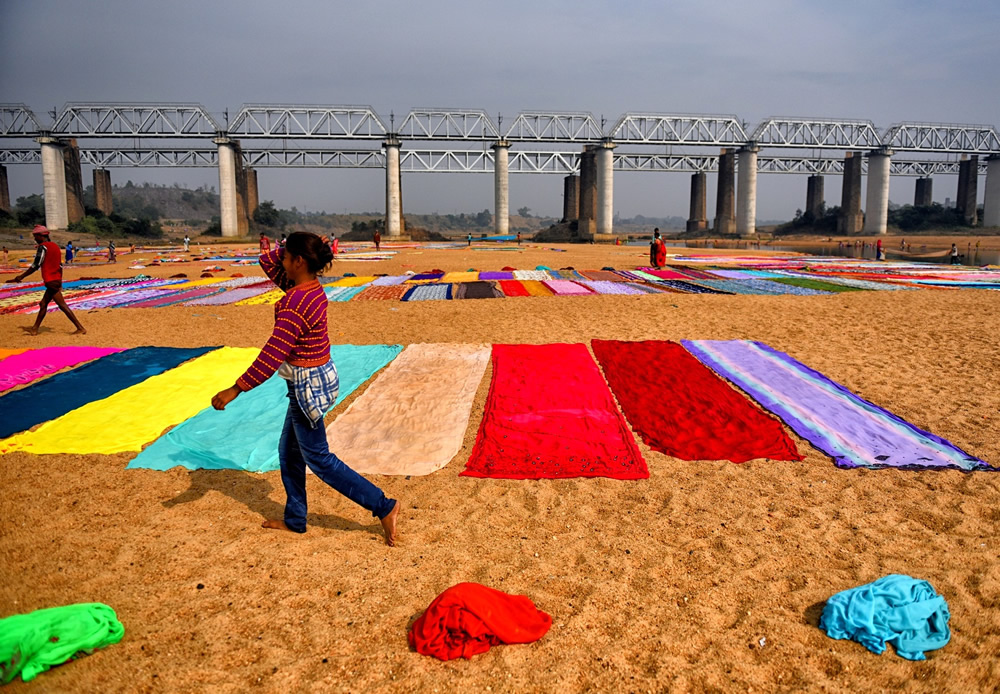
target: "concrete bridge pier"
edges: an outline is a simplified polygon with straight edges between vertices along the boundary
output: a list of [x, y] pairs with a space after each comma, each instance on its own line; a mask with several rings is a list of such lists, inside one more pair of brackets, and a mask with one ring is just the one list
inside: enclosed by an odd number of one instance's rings
[[605, 138], [596, 152], [596, 175], [597, 199], [596, 234], [613, 234], [613, 150], [616, 146], [610, 138]]
[[863, 227], [863, 217], [861, 209], [862, 158], [860, 152], [848, 152], [845, 156], [840, 217], [838, 221], [837, 233], [852, 235], [860, 233]]
[[866, 200], [866, 211], [863, 231], [867, 234], [883, 235], [887, 233], [887, 219], [889, 196], [891, 150], [883, 148], [868, 153], [869, 158]]
[[111, 178], [109, 169], [95, 168], [93, 172], [93, 184], [95, 193], [96, 207], [106, 216], [110, 215], [113, 211], [113, 203]]
[[494, 232], [499, 235], [506, 235], [509, 231], [509, 173], [508, 166], [510, 142], [500, 139], [491, 146], [494, 153], [495, 197]]
[[597, 202], [597, 175], [596, 146], [590, 145], [585, 145], [580, 160], [579, 192], [578, 233], [582, 239], [592, 240], [596, 230]]
[[4, 165], [0, 165], [0, 210], [8, 213], [12, 212], [10, 201], [7, 170]]
[[989, 227], [1000, 227], [1000, 155], [991, 155], [987, 160], [987, 175], [985, 187], [985, 201], [983, 221], [983, 225]]
[[220, 137], [213, 140], [218, 149], [218, 163], [220, 183], [219, 189], [221, 232], [223, 237], [235, 237], [240, 234], [239, 209], [240, 202], [237, 190], [237, 165], [242, 171], [242, 163], [237, 160], [237, 142], [227, 137]]
[[67, 216], [68, 223], [73, 223], [82, 220], [85, 215], [85, 210], [83, 202], [83, 182], [81, 162], [77, 141], [74, 139], [64, 140], [63, 155], [65, 173]]
[[739, 150], [737, 201], [736, 230], [741, 237], [753, 237], [756, 232], [757, 161], [757, 156], [760, 149], [753, 144], [749, 144]]
[[956, 208], [962, 216], [966, 224], [975, 225], [978, 220], [977, 200], [978, 190], [978, 156], [974, 155], [969, 159], [963, 154], [959, 164], [959, 178], [956, 202]]
[[245, 169], [246, 179], [246, 199], [247, 215], [248, 219], [252, 221], [255, 213], [259, 205], [259, 200], [257, 176], [256, 170], [249, 167]]
[[810, 213], [815, 221], [820, 219], [823, 215], [825, 199], [824, 198], [824, 178], [820, 175], [812, 175], [808, 177], [807, 186], [807, 195], [805, 212]]
[[707, 178], [704, 172], [699, 171], [693, 174], [691, 178], [690, 209], [689, 218], [686, 224], [686, 232], [692, 232], [702, 231], [707, 229], [706, 205], [706, 198]]
[[386, 170], [386, 205], [385, 236], [389, 238], [400, 237], [402, 233], [400, 154], [401, 143], [397, 136], [390, 133], [382, 143], [385, 150]]
[[914, 207], [925, 207], [930, 206], [933, 202], [932, 187], [933, 179], [930, 177], [921, 177], [916, 180], [914, 199]]
[[719, 234], [733, 235], [736, 229], [734, 200], [735, 186], [735, 151], [730, 148], [723, 148], [720, 154], [718, 168], [718, 187], [716, 203], [716, 214], [714, 222], [714, 231]]
[[569, 175], [564, 178], [563, 209], [563, 220], [568, 222], [577, 220], [579, 216], [580, 175]]
[[56, 138], [44, 136], [37, 139], [41, 149], [41, 157], [46, 226], [50, 229], [65, 229], [68, 225], [67, 202], [65, 167], [62, 143]]

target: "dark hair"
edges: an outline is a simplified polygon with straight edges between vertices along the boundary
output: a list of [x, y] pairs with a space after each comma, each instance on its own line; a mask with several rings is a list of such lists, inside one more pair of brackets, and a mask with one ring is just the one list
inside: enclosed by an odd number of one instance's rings
[[318, 274], [328, 266], [333, 260], [332, 251], [324, 240], [316, 234], [309, 232], [294, 232], [288, 236], [285, 247], [287, 253], [304, 259], [310, 272]]

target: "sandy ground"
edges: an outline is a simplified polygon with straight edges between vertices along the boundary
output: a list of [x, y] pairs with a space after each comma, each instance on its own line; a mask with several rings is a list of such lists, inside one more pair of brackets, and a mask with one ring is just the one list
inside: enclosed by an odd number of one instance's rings
[[[489, 373], [479, 388], [463, 449], [445, 469], [423, 478], [374, 477], [387, 493], [402, 500], [400, 547], [384, 547], [376, 521], [311, 477], [309, 531], [304, 537], [260, 530], [260, 520], [281, 515], [284, 497], [279, 474], [124, 470], [130, 456], [36, 456], [20, 453], [0, 457], [0, 615], [77, 602], [100, 601], [115, 607], [127, 630], [124, 641], [10, 691], [638, 691], [996, 691], [1000, 675], [1000, 474], [954, 472], [844, 471], [799, 439], [802, 462], [683, 462], [641, 447], [651, 470], [649, 480], [508, 481], [459, 478], [483, 413]], [[855, 292], [826, 297], [618, 296], [529, 298], [488, 301], [334, 303], [329, 308], [331, 338], [334, 343], [544, 342], [614, 339], [747, 338], [765, 340], [897, 414], [994, 464], [1000, 464], [1000, 391], [998, 375], [1000, 292]], [[887, 654], [877, 657], [854, 642], [830, 640], [816, 627], [823, 603], [831, 593], [900, 572], [929, 580], [949, 601], [953, 640], [922, 663]], [[529, 596], [554, 618], [550, 633], [533, 645], [499, 647], [469, 661], [440, 662], [409, 650], [405, 630], [439, 592], [465, 580]], [[270, 332], [271, 306], [98, 310], [80, 315], [90, 332], [81, 343], [96, 345], [261, 345]], [[643, 248], [585, 247], [556, 251], [402, 250], [391, 262], [345, 264], [355, 273], [531, 267], [626, 268], [642, 264]], [[51, 315], [37, 339], [22, 334], [29, 316], [0, 316], [0, 346], [22, 347], [77, 343], [64, 316]], [[87, 267], [68, 270], [67, 278], [108, 273]], [[195, 273], [190, 265], [162, 269], [156, 274]]]

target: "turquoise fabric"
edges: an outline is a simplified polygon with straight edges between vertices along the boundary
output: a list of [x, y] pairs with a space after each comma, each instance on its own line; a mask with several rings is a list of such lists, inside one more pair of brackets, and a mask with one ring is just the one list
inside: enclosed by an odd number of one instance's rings
[[[287, 383], [276, 375], [258, 387], [242, 394], [221, 412], [209, 407], [172, 429], [144, 450], [127, 465], [129, 469], [139, 468], [163, 470], [178, 466], [190, 469], [235, 469], [256, 472], [265, 472], [279, 469], [278, 444], [287, 406]], [[402, 345], [334, 345], [331, 349], [331, 357], [338, 370], [340, 388], [334, 407], [396, 357], [402, 349]]]
[[831, 637], [837, 639], [854, 639], [874, 653], [881, 654], [889, 643], [894, 645], [899, 656], [911, 660], [925, 660], [924, 651], [937, 649], [946, 645], [951, 638], [948, 623], [950, 615], [945, 599], [936, 593], [928, 582], [903, 575], [888, 575], [872, 583], [837, 593], [828, 600], [822, 614], [819, 626]]

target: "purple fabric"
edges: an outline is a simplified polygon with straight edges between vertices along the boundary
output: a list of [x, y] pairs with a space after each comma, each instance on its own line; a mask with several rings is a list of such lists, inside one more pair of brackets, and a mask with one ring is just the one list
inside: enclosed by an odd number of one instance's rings
[[399, 276], [392, 276], [378, 277], [372, 281], [371, 286], [394, 286], [403, 284], [406, 280], [412, 277], [404, 274]]
[[485, 271], [479, 273], [479, 279], [482, 280], [494, 281], [505, 280], [512, 280], [514, 277], [513, 272], [509, 271]]
[[226, 305], [257, 296], [273, 289], [274, 285], [268, 281], [255, 286], [238, 288], [230, 290], [217, 294], [199, 297], [185, 302], [184, 305], [191, 306]]
[[963, 451], [944, 439], [922, 430], [860, 397], [787, 355], [759, 342], [743, 341], [685, 341], [681, 343], [702, 362], [746, 392], [766, 409], [777, 415], [798, 434], [820, 450], [832, 457], [838, 467], [896, 468], [953, 468], [969, 471], [977, 469], [998, 470], [985, 462]]
[[641, 295], [647, 293], [623, 281], [593, 280], [578, 280], [577, 282], [582, 285], [591, 289], [594, 293], [601, 294], [636, 295]]

